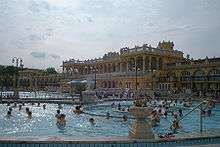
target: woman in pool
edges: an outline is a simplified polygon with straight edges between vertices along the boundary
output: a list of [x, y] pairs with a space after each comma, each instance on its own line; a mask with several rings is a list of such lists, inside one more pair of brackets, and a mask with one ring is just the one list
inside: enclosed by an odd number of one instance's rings
[[156, 110], [153, 110], [151, 113], [151, 122], [153, 127], [159, 126], [158, 125], [158, 124], [160, 121], [159, 115], [158, 115]]
[[174, 114], [174, 118], [172, 126], [173, 130], [176, 130], [180, 128], [181, 127], [178, 119], [178, 115], [176, 114]]
[[75, 108], [76, 109], [72, 111], [76, 114], [81, 114], [82, 112], [81, 108], [80, 110], [81, 107], [80, 106], [76, 106]]

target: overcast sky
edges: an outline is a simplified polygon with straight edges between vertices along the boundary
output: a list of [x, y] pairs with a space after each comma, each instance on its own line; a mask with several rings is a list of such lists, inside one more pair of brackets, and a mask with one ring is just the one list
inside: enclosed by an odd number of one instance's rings
[[0, 64], [11, 64], [11, 58], [15, 56], [23, 58], [25, 67], [38, 68], [44, 68], [51, 66], [58, 68], [64, 60], [72, 58], [79, 59], [88, 59], [98, 57], [102, 57], [107, 51], [117, 51], [124, 46], [132, 47], [146, 43], [156, 46], [159, 41], [164, 40], [170, 40], [175, 42], [175, 48], [194, 58], [204, 58], [205, 56], [214, 57], [220, 57], [220, 0], [0, 0]]

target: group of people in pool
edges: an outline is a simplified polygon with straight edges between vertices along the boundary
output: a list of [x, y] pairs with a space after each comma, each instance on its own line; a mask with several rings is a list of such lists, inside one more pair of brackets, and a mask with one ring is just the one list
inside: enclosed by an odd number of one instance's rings
[[[17, 103], [15, 102], [12, 107], [10, 103], [7, 103], [7, 106], [9, 106], [9, 110], [7, 112], [6, 117], [8, 118], [12, 117], [12, 110], [16, 108], [17, 107]], [[27, 108], [25, 110], [27, 111], [25, 111], [27, 115], [27, 118], [31, 119], [32, 117], [32, 111], [30, 111], [29, 107], [25, 107]], [[23, 104], [19, 104], [18, 109], [20, 111], [21, 111], [23, 106], [25, 106], [25, 103], [21, 103]]]

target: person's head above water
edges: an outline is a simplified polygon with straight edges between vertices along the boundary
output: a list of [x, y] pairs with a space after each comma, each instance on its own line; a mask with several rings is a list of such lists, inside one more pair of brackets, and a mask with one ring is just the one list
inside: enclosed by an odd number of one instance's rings
[[29, 107], [26, 107], [26, 112], [29, 112]]
[[31, 110], [30, 112], [29, 110], [28, 115], [31, 116], [32, 114]]
[[58, 114], [60, 114], [60, 110], [58, 108], [57, 113]]
[[11, 116], [11, 111], [7, 111], [7, 116]]
[[90, 118], [89, 121], [90, 123], [94, 124], [94, 120], [95, 122], [94, 118]]
[[9, 111], [11, 112], [13, 110], [12, 107], [9, 107]]
[[66, 116], [65, 114], [61, 114], [60, 117], [60, 119], [64, 120]]

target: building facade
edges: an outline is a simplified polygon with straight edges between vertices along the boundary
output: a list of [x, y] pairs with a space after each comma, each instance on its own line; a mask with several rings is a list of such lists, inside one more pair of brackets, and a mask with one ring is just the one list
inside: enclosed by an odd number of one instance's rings
[[120, 49], [120, 52], [110, 52], [106, 54], [101, 58], [81, 61], [72, 59], [68, 61], [64, 61], [62, 67], [63, 67], [64, 83], [71, 80], [78, 79], [88, 79], [96, 81], [96, 89], [110, 90], [125, 89], [144, 91], [148, 89], [155, 90], [167, 90], [173, 92], [178, 92], [183, 90], [187, 90], [204, 95], [208, 93], [215, 95], [219, 95], [220, 89], [220, 59], [218, 58], [198, 60], [192, 60], [183, 57], [183, 52], [174, 49], [174, 43], [169, 41], [168, 42], [162, 41], [164, 42], [159, 42], [156, 48], [146, 44], [132, 48], [127, 47]]
[[59, 90], [60, 84], [62, 77], [62, 75], [58, 74], [52, 74], [46, 75], [43, 70], [35, 69], [26, 69], [19, 71], [18, 82], [17, 80], [18, 85], [17, 87], [22, 91], [39, 91], [43, 90], [50, 91], [55, 91]]

